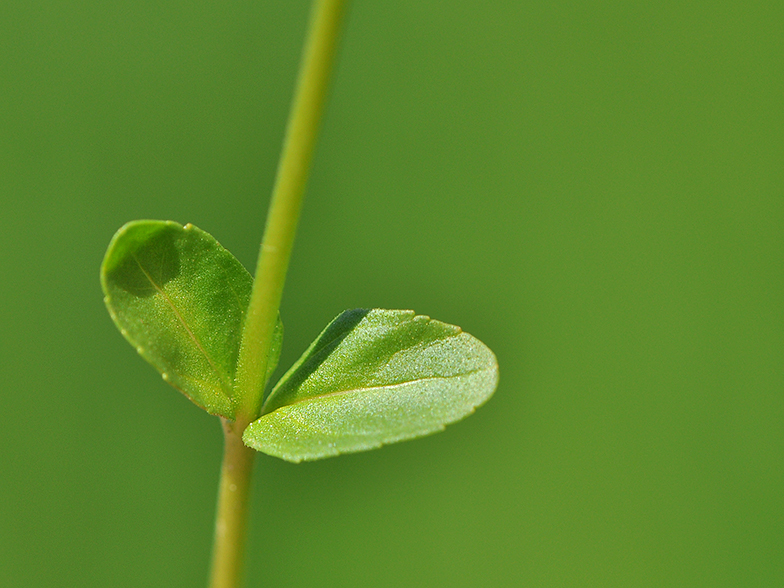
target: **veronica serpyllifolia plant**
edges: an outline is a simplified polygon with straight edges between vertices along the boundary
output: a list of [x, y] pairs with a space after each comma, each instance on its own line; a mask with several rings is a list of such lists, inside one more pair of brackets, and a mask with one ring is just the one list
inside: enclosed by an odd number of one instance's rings
[[204, 410], [222, 419], [225, 441], [211, 579], [212, 588], [235, 588], [239, 581], [247, 517], [248, 489], [255, 450], [296, 463], [365, 450], [435, 432], [473, 412], [493, 394], [499, 375], [495, 356], [482, 342], [457, 327], [406, 310], [350, 309], [338, 315], [267, 394], [268, 381], [278, 362], [284, 333], [278, 311], [306, 180], [346, 5], [345, 0], [316, 0], [281, 161], [265, 229], [255, 280], [236, 258], [207, 233], [194, 226], [171, 221], [141, 220], [127, 223], [112, 238], [101, 267], [101, 282], [108, 311], [124, 337], [161, 373], [163, 379]]

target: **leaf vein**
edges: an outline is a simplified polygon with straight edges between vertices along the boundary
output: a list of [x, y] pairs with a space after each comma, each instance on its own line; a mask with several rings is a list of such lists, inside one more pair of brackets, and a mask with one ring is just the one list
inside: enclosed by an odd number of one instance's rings
[[222, 375], [213, 361], [189, 326], [180, 312], [174, 303], [164, 290], [156, 283], [152, 277], [146, 270], [134, 254], [133, 257], [140, 269], [156, 291], [160, 294], [171, 308], [176, 317], [208, 363], [217, 376], [220, 382], [226, 396], [230, 397], [228, 391], [230, 388], [224, 380]]
[[433, 376], [414, 379], [387, 385], [369, 386], [337, 391], [329, 392], [299, 399], [279, 407], [291, 406], [309, 401], [316, 400], [358, 392], [371, 392], [377, 390], [400, 387], [425, 381], [434, 380], [447, 380], [458, 377], [470, 375], [486, 371], [492, 371], [488, 368], [479, 368], [458, 374], [447, 376]]

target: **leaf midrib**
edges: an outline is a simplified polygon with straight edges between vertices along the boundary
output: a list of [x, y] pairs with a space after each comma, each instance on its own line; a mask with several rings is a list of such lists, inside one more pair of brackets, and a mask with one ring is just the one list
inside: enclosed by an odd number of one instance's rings
[[272, 414], [278, 409], [306, 402], [317, 400], [358, 392], [370, 392], [383, 389], [389, 389], [425, 381], [434, 380], [446, 380], [463, 376], [469, 376], [478, 373], [491, 370], [491, 368], [478, 368], [465, 372], [449, 376], [433, 376], [413, 379], [392, 384], [362, 387], [345, 390], [335, 391], [302, 398], [280, 406], [266, 414]]
[[213, 361], [189, 326], [180, 312], [174, 303], [164, 290], [153, 280], [152, 276], [148, 273], [135, 255], [131, 254], [138, 266], [150, 283], [155, 289], [164, 299], [170, 307], [178, 320], [182, 325], [193, 342], [205, 358], [211, 368], [215, 373], [218, 378], [222, 390], [227, 398], [230, 398], [230, 390], [222, 375]]

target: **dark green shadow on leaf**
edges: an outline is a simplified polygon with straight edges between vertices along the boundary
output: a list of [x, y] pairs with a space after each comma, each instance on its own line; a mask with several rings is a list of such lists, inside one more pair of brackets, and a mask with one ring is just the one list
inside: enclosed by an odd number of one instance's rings
[[265, 402], [262, 411], [262, 415], [271, 412], [286, 402], [289, 391], [298, 389], [301, 385], [330, 355], [341, 342], [361, 321], [370, 311], [370, 309], [348, 309], [342, 313], [330, 323], [299, 359], [282, 378]]
[[124, 239], [118, 241], [116, 248], [103, 270], [107, 279], [134, 296], [143, 297], [154, 296], [158, 291], [154, 284], [163, 286], [180, 273], [180, 265], [179, 252], [175, 244], [175, 236], [178, 231], [177, 227], [171, 226], [164, 223], [144, 223], [128, 230]]

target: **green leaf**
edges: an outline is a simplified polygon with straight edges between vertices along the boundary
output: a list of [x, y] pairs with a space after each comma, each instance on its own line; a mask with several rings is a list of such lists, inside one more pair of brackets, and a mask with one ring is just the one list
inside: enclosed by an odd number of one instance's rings
[[[101, 281], [109, 313], [123, 335], [149, 363], [157, 369], [166, 381], [208, 412], [228, 418], [234, 418], [234, 379], [244, 318], [250, 297], [252, 278], [242, 265], [209, 234], [190, 224], [183, 226], [171, 221], [140, 220], [128, 223], [117, 232], [111, 241], [101, 267]], [[282, 340], [282, 325], [278, 321], [269, 360], [268, 378], [277, 364]]]
[[330, 323], [317, 339], [276, 385], [262, 409], [262, 416], [246, 428], [243, 438], [246, 445], [265, 453], [295, 462], [372, 449], [386, 444], [430, 434], [470, 414], [493, 394], [499, 378], [496, 357], [484, 344], [458, 327], [417, 315], [413, 311], [348, 309]]

